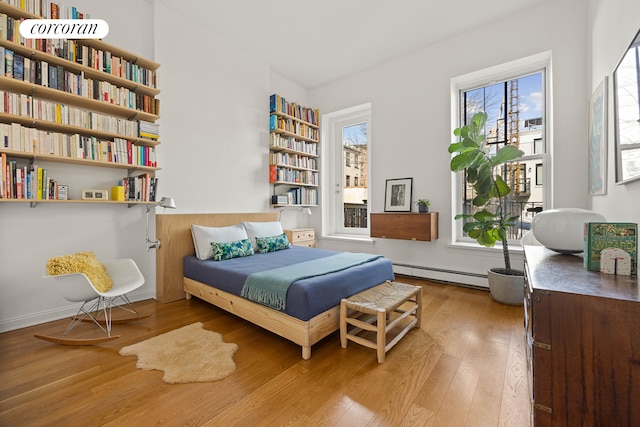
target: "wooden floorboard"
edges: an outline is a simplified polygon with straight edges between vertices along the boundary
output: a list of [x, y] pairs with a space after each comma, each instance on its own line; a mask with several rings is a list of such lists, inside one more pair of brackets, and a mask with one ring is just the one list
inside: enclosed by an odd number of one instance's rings
[[[311, 360], [302, 360], [299, 346], [195, 298], [164, 304], [151, 300], [134, 303], [139, 310], [153, 316], [134, 323], [113, 325], [113, 333], [121, 335], [120, 339], [94, 346], [69, 347], [38, 340], [32, 335], [61, 335], [68, 323], [67, 319], [0, 334], [0, 426], [91, 426], [98, 425], [131, 426], [149, 425], [204, 426], [529, 426], [530, 414], [522, 307], [511, 307], [494, 302], [486, 291], [398, 276], [399, 281], [421, 285], [423, 289], [423, 319], [421, 328], [412, 330], [387, 353], [385, 364], [378, 364], [375, 350], [350, 342], [346, 350], [341, 348], [337, 331], [313, 346]], [[221, 333], [225, 341], [239, 344], [235, 355], [236, 371], [227, 378], [214, 382], [170, 385], [162, 382], [162, 372], [135, 369], [136, 358], [119, 356], [120, 348], [195, 322], [202, 322], [205, 328]], [[93, 325], [79, 325], [81, 338], [96, 336]]]

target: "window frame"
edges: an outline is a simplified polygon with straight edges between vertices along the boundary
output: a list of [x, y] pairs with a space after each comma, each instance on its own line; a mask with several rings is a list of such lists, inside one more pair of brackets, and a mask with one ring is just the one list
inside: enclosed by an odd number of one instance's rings
[[[542, 202], [545, 209], [552, 209], [552, 155], [553, 151], [552, 122], [553, 113], [552, 109], [551, 64], [551, 52], [547, 51], [499, 65], [456, 77], [451, 79], [451, 130], [460, 127], [463, 119], [462, 93], [477, 88], [535, 73], [542, 72], [542, 87], [544, 102], [542, 120], [544, 124], [543, 140], [545, 152], [524, 156], [516, 160], [526, 161], [535, 160], [544, 165], [542, 181], [544, 184], [542, 192]], [[453, 214], [451, 218], [451, 245], [456, 246], [467, 247], [475, 242], [474, 248], [484, 249], [492, 249], [478, 246], [474, 239], [464, 236], [463, 227], [463, 221], [454, 219], [455, 215], [463, 210], [462, 186], [463, 172], [451, 172], [451, 207]], [[520, 239], [510, 239], [508, 244], [516, 246], [520, 244]], [[457, 142], [457, 138], [451, 133], [451, 143]], [[496, 246], [501, 246], [500, 241]]]
[[[330, 113], [324, 114], [322, 120], [323, 149], [322, 178], [322, 235], [326, 237], [352, 237], [361, 239], [370, 236], [370, 228], [371, 186], [371, 152], [372, 142], [371, 119], [371, 103], [367, 103]], [[344, 228], [343, 179], [343, 165], [345, 161], [343, 157], [342, 136], [341, 132], [344, 127], [366, 122], [367, 126], [367, 173], [366, 177], [368, 217], [367, 228]]]

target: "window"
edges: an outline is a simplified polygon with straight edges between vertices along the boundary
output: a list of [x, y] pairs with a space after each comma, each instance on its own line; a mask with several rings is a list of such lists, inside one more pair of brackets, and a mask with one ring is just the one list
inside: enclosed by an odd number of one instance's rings
[[369, 181], [368, 169], [369, 165], [369, 148], [370, 104], [361, 106], [352, 108], [323, 116], [323, 134], [327, 138], [323, 143], [323, 148], [327, 151], [324, 157], [327, 161], [323, 175], [325, 182], [323, 187], [332, 191], [323, 191], [323, 230], [325, 235], [369, 235], [368, 221]]
[[514, 183], [514, 191], [521, 193], [525, 193], [529, 191], [530, 187], [530, 183], [527, 179], [527, 170], [526, 172], [527, 165], [523, 163], [519, 163], [519, 169], [517, 178], [517, 182]]
[[543, 177], [542, 179], [543, 172], [542, 165], [541, 163], [537, 163], [536, 166], [536, 181], [535, 185], [537, 186], [541, 186], [543, 182]]
[[545, 152], [545, 148], [544, 147], [542, 138], [534, 138], [534, 153], [537, 154], [541, 154]]
[[[507, 144], [515, 145], [525, 153], [522, 157], [511, 163], [503, 166], [499, 172], [512, 189], [505, 202], [508, 215], [519, 215], [517, 225], [508, 230], [509, 239], [519, 239], [530, 226], [533, 215], [542, 210], [548, 199], [548, 188], [549, 177], [542, 175], [546, 170], [544, 164], [548, 161], [546, 123], [546, 110], [547, 90], [546, 77], [549, 64], [548, 53], [452, 80], [452, 88], [458, 101], [455, 114], [458, 118], [455, 128], [466, 124], [476, 112], [485, 111], [488, 116], [484, 131], [489, 149], [496, 150]], [[466, 183], [465, 171], [454, 176], [453, 195], [457, 213], [473, 213], [478, 209], [471, 204], [475, 196], [473, 188]], [[472, 241], [463, 233], [463, 221], [459, 220], [455, 222], [455, 241]], [[535, 186], [529, 181], [535, 169]]]

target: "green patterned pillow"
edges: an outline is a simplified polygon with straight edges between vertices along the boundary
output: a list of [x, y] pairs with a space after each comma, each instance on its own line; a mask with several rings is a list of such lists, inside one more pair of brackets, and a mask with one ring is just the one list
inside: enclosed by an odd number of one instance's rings
[[220, 261], [238, 257], [250, 256], [254, 254], [253, 248], [249, 239], [243, 239], [235, 241], [222, 243], [214, 242], [211, 243], [212, 247], [213, 257], [214, 261]]
[[286, 234], [284, 232], [280, 235], [268, 237], [255, 237], [255, 238], [259, 253], [266, 253], [286, 249], [290, 248], [291, 245], [287, 238]]

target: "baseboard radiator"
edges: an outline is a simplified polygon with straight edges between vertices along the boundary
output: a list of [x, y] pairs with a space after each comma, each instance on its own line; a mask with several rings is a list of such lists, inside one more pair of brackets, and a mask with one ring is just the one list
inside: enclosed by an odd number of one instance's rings
[[393, 263], [393, 269], [396, 274], [419, 278], [423, 278], [435, 281], [476, 288], [483, 289], [488, 289], [487, 275], [483, 274], [445, 269], [433, 267], [412, 265], [400, 263]]

